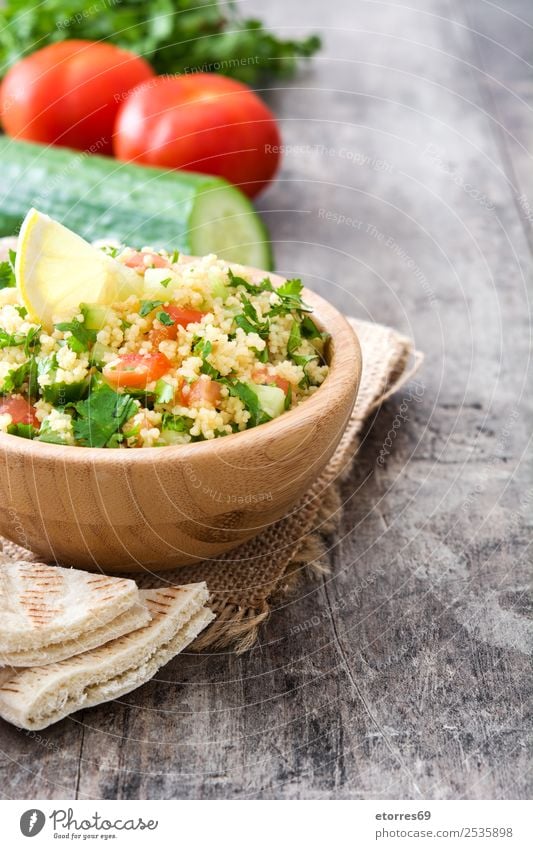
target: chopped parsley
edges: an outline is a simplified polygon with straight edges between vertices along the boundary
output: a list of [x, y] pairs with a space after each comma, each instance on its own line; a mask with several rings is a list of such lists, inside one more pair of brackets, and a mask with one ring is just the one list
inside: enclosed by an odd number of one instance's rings
[[9, 260], [0, 262], [0, 289], [15, 287], [16, 283], [14, 269], [16, 253], [10, 249], [9, 254]]
[[0, 328], [0, 349], [8, 347], [24, 345], [24, 351], [27, 356], [31, 348], [35, 348], [38, 344], [41, 330], [41, 326], [31, 327], [26, 335], [22, 334], [10, 334], [6, 331]]
[[120, 441], [117, 436], [124, 424], [137, 412], [138, 406], [129, 394], [118, 394], [105, 384], [98, 383], [93, 386], [88, 398], [73, 405], [77, 415], [73, 425], [75, 438], [81, 445], [95, 447], [111, 447]]
[[62, 322], [53, 326], [58, 330], [64, 332], [70, 332], [70, 336], [66, 340], [67, 346], [76, 353], [80, 353], [87, 352], [92, 344], [96, 341], [97, 332], [89, 329], [81, 322], [76, 318], [69, 322]]
[[194, 344], [192, 349], [194, 354], [202, 359], [201, 373], [207, 375], [213, 379], [217, 380], [220, 376], [219, 372], [214, 367], [207, 358], [212, 353], [212, 343], [201, 336]]
[[17, 367], [9, 371], [8, 374], [4, 377], [0, 391], [6, 394], [15, 392], [19, 390], [23, 384], [27, 381], [29, 377], [32, 360], [28, 360], [28, 361]]
[[246, 427], [253, 427], [271, 420], [270, 416], [262, 410], [257, 394], [249, 385], [237, 380], [224, 380], [223, 382], [228, 388], [231, 395], [239, 398], [244, 405], [247, 411], [251, 414]]
[[156, 314], [157, 321], [158, 319], [163, 325], [167, 326], [171, 326], [176, 322], [171, 318], [170, 314], [164, 311], [161, 311]]
[[164, 305], [164, 301], [158, 300], [141, 300], [139, 314], [141, 317], [145, 317], [154, 310], [160, 306]]

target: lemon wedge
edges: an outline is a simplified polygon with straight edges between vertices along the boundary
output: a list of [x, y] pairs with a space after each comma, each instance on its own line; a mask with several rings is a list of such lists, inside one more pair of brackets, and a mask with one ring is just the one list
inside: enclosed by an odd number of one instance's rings
[[105, 305], [122, 300], [133, 294], [139, 294], [142, 287], [142, 278], [136, 272], [87, 242], [82, 238], [61, 224], [31, 207], [24, 220], [20, 232], [15, 264], [15, 278], [20, 297], [30, 319], [41, 324], [45, 329], [50, 330], [53, 324], [54, 317], [66, 315], [82, 303], [88, 301]]

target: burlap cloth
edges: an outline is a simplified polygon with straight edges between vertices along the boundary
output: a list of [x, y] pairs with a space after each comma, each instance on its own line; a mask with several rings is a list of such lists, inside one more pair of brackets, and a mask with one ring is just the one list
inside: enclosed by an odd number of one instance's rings
[[[369, 414], [411, 377], [422, 361], [422, 355], [415, 351], [411, 340], [392, 329], [381, 325], [350, 319], [362, 345], [363, 369], [359, 394], [350, 420], [334, 455], [321, 475], [290, 515], [268, 528], [257, 537], [213, 561], [206, 561], [158, 574], [132, 575], [141, 587], [158, 586], [165, 583], [180, 584], [206, 581], [212, 595], [210, 605], [218, 616], [194, 644], [196, 649], [231, 646], [238, 652], [248, 650], [256, 641], [259, 627], [269, 614], [272, 598], [282, 590], [287, 592], [294, 583], [294, 577], [306, 567], [322, 569], [321, 558], [324, 552], [322, 535], [326, 529], [329, 533], [340, 516], [339, 484], [350, 469], [358, 448], [360, 432]], [[0, 538], [5, 556], [35, 560], [32, 554], [7, 540]]]

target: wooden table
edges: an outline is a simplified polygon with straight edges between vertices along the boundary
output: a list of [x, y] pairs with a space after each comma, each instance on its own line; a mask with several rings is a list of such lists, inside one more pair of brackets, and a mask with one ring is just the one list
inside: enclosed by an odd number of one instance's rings
[[[1, 724], [1, 785], [3, 797], [86, 798], [521, 798], [529, 795], [527, 733], [531, 718], [530, 657], [533, 629], [527, 586], [530, 577], [533, 488], [528, 441], [531, 429], [530, 308], [528, 301], [533, 240], [532, 79], [529, 59], [533, 14], [529, 0], [507, 0], [505, 13], [485, 0], [414, 0], [409, 3], [354, 0], [269, 1], [266, 13], [260, 1], [243, 4], [286, 33], [321, 30], [325, 49], [301, 76], [267, 95], [282, 119], [286, 151], [280, 179], [259, 202], [272, 233], [279, 271], [297, 275], [349, 313], [396, 326], [413, 336], [428, 358], [418, 378], [421, 401], [404, 392], [386, 404], [368, 430], [357, 465], [343, 489], [344, 507], [339, 534], [328, 540], [331, 575], [304, 583], [274, 611], [255, 649], [246, 655], [185, 656], [170, 664], [151, 683], [117, 703], [82, 713], [37, 736]], [[375, 463], [404, 399], [408, 405], [384, 468]]]

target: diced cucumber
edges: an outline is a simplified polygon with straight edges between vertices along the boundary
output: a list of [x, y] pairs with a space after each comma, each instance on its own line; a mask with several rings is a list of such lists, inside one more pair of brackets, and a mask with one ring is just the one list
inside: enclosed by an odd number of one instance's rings
[[[111, 240], [138, 248], [148, 245], [157, 249], [178, 250], [188, 255], [215, 253], [224, 259], [269, 270], [272, 266], [272, 254], [265, 226], [248, 198], [235, 187], [220, 178], [184, 171], [174, 171], [117, 162], [111, 158], [73, 152], [65, 148], [47, 146], [15, 140], [0, 136], [0, 160], [2, 164], [2, 181], [0, 195], [0, 236], [16, 234], [25, 215], [38, 196], [40, 209], [89, 241], [100, 239]], [[46, 193], [41, 192], [43, 186], [49, 187]]]
[[160, 434], [160, 438], [162, 442], [166, 445], [170, 445], [185, 444], [191, 442], [191, 436], [185, 433], [181, 433], [173, 430], [162, 430]]
[[159, 378], [155, 386], [155, 403], [162, 404], [170, 404], [174, 399], [176, 389], [175, 386]]
[[215, 280], [211, 286], [211, 292], [213, 298], [219, 298], [225, 303], [230, 292], [229, 288], [220, 280]]
[[109, 307], [105, 305], [88, 303], [84, 303], [80, 305], [81, 311], [85, 318], [84, 323], [85, 328], [96, 331], [103, 329], [107, 324], [109, 316]]
[[97, 341], [92, 348], [90, 355], [90, 363], [98, 368], [102, 368], [109, 360], [109, 354], [116, 358], [117, 354], [115, 350]]
[[282, 389], [276, 386], [256, 384], [251, 382], [247, 384], [257, 395], [261, 408], [266, 414], [272, 418], [279, 416], [284, 412], [286, 396]]

